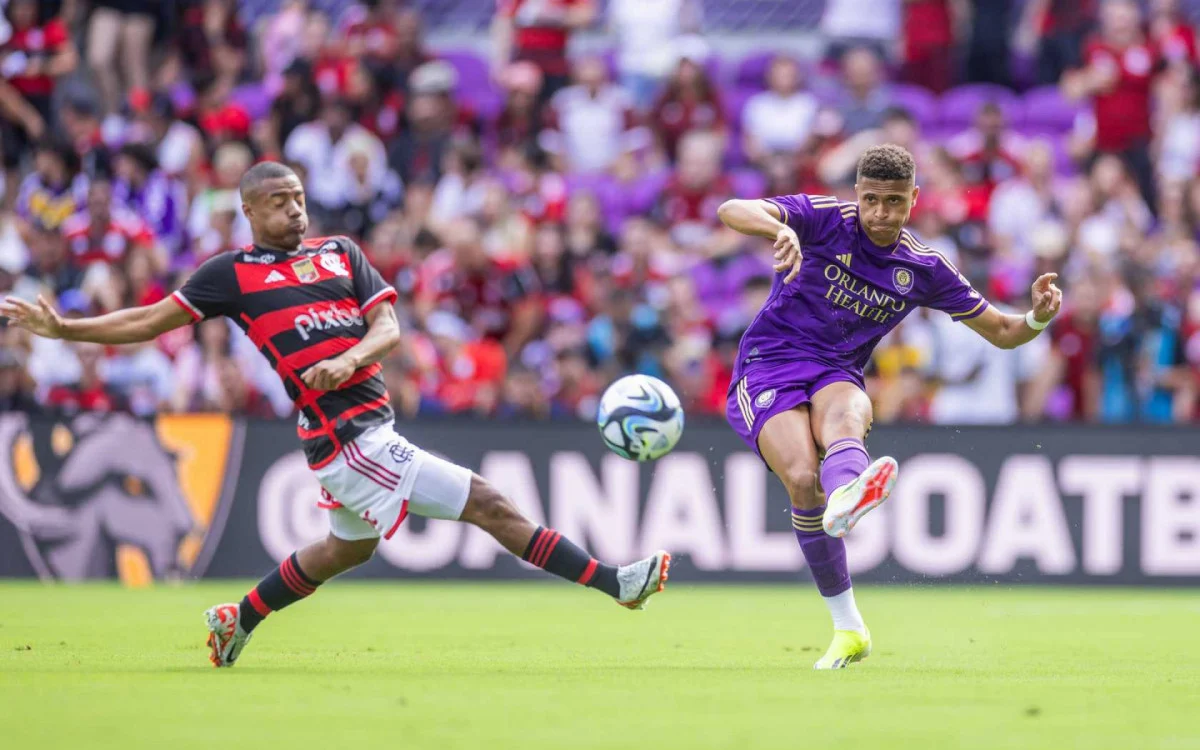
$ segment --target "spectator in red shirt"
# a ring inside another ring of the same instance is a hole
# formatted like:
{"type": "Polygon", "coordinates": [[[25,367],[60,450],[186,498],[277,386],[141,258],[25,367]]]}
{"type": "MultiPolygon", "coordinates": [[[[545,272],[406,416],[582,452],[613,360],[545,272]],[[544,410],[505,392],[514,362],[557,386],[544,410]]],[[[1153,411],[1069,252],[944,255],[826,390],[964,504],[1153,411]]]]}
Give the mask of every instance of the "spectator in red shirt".
{"type": "Polygon", "coordinates": [[[529,60],[539,67],[545,77],[541,100],[546,101],[569,83],[569,65],[565,54],[571,33],[591,25],[596,17],[597,7],[594,0],[498,0],[498,6],[492,29],[495,48],[494,69],[498,71],[511,60],[529,60]]]}
{"type": "Polygon", "coordinates": [[[1096,20],[1098,0],[1029,0],[1025,5],[1018,33],[1018,47],[1029,50],[1036,49],[1038,82],[1045,85],[1058,83],[1064,72],[1079,65],[1082,58],[1083,41],[1096,20]]]}
{"type": "Polygon", "coordinates": [[[1008,129],[1003,112],[999,106],[991,101],[981,106],[976,118],[975,127],[959,135],[948,144],[948,151],[961,163],[963,175],[969,190],[982,190],[981,201],[990,201],[991,194],[997,184],[1021,173],[1021,144],[1017,136],[1008,129]]]}
{"type": "Polygon", "coordinates": [[[543,81],[540,69],[530,61],[513,62],[506,67],[500,77],[500,81],[506,93],[504,106],[491,124],[489,135],[499,150],[512,149],[524,150],[534,146],[543,123],[539,99],[543,81]]]}
{"type": "Polygon", "coordinates": [[[396,8],[395,0],[361,0],[358,6],[348,11],[349,18],[343,21],[342,34],[347,54],[363,61],[369,71],[378,78],[386,73],[398,53],[399,39],[394,23],[396,8]]]}
{"type": "Polygon", "coordinates": [[[459,218],[450,223],[443,232],[445,247],[429,257],[423,266],[418,289],[417,311],[420,318],[425,319],[436,310],[454,313],[466,321],[482,336],[502,343],[509,356],[515,356],[538,331],[542,320],[542,308],[536,276],[528,266],[517,261],[489,256],[483,248],[480,226],[473,218],[459,218]]]}
{"type": "Polygon", "coordinates": [[[1072,286],[1070,306],[1062,311],[1052,331],[1052,362],[1058,371],[1063,390],[1068,399],[1068,415],[1071,420],[1092,421],[1098,416],[1100,390],[1100,375],[1097,369],[1099,334],[1097,329],[1100,306],[1099,294],[1094,281],[1084,278],[1072,286]]]}
{"type": "Polygon", "coordinates": [[[391,65],[383,84],[406,89],[410,74],[423,64],[434,59],[424,46],[423,32],[420,11],[415,8],[407,8],[396,13],[392,25],[396,38],[396,48],[391,65]]]}
{"type": "MultiPolygon", "coordinates": [[[[156,250],[156,240],[149,226],[138,217],[121,207],[114,207],[112,200],[112,186],[107,180],[95,180],[88,190],[87,208],[64,223],[63,231],[75,264],[83,267],[98,262],[115,263],[123,261],[127,253],[136,248],[156,250]]],[[[161,271],[162,265],[156,257],[155,269],[161,271]]]]}
{"type": "Polygon", "coordinates": [[[685,133],[694,130],[702,130],[724,134],[724,123],[720,100],[715,88],[700,60],[684,55],[678,62],[675,72],[668,80],[664,89],[654,105],[651,117],[652,125],[661,148],[671,162],[676,161],[679,141],[685,133]]]}
{"type": "Polygon", "coordinates": [[[957,0],[905,0],[903,11],[903,65],[901,73],[903,80],[922,86],[939,93],[950,87],[954,82],[956,30],[961,20],[955,16],[965,10],[963,1],[957,0]]]}
{"type": "Polygon", "coordinates": [[[47,405],[68,414],[72,414],[82,411],[111,412],[125,408],[124,402],[119,393],[107,386],[100,371],[103,360],[104,349],[100,345],[88,343],[75,343],[73,347],[80,363],[80,377],[77,383],[66,385],[58,385],[51,388],[44,399],[47,405]]]}
{"type": "Polygon", "coordinates": [[[425,322],[437,353],[437,367],[438,381],[435,394],[442,407],[451,412],[473,411],[482,414],[490,414],[496,410],[508,360],[503,349],[496,341],[485,338],[476,340],[470,327],[452,313],[440,311],[429,314],[425,322]]]}
{"type": "Polygon", "coordinates": [[[237,83],[246,63],[247,34],[238,17],[238,3],[234,0],[181,0],[178,9],[180,31],[177,41],[173,63],[185,65],[194,78],[203,79],[216,78],[227,89],[237,83]]]}
{"type": "Polygon", "coordinates": [[[1064,92],[1073,97],[1093,97],[1095,124],[1095,147],[1098,152],[1122,155],[1148,204],[1154,206],[1153,166],[1150,157],[1152,91],[1156,75],[1161,69],[1161,60],[1155,45],[1146,39],[1142,30],[1140,9],[1134,0],[1109,0],[1102,7],[1100,32],[1088,40],[1084,52],[1085,67],[1066,76],[1063,82],[1064,92]]]}
{"type": "Polygon", "coordinates": [[[721,203],[732,197],[732,184],[721,172],[720,138],[710,133],[695,132],[689,134],[681,141],[677,168],[661,195],[655,212],[659,221],[670,229],[671,237],[680,247],[699,249],[719,226],[716,216],[721,203]]]}
{"type": "MultiPolygon", "coordinates": [[[[12,0],[5,11],[12,29],[11,36],[0,48],[0,71],[7,83],[37,114],[44,126],[54,127],[51,101],[57,79],[74,71],[78,63],[78,56],[66,26],[60,18],[48,18],[36,0],[12,0]]],[[[32,146],[28,128],[20,124],[6,122],[2,133],[4,148],[4,168],[12,171],[32,146]]]]}
{"type": "Polygon", "coordinates": [[[1149,28],[1151,39],[1169,67],[1185,74],[1200,63],[1200,55],[1198,55],[1196,31],[1181,14],[1178,0],[1152,0],[1149,28]]]}
{"type": "Polygon", "coordinates": [[[6,11],[12,29],[11,37],[0,48],[0,67],[9,83],[49,120],[49,105],[57,79],[74,71],[78,63],[78,56],[66,25],[61,18],[49,17],[36,0],[11,0],[6,11]]]}

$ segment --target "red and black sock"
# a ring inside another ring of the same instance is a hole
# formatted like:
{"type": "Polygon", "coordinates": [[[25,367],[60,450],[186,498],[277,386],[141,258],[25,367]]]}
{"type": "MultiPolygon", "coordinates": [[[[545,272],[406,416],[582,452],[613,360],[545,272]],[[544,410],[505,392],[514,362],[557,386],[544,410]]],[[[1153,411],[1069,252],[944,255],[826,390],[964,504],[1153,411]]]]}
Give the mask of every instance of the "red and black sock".
{"type": "Polygon", "coordinates": [[[314,593],[320,582],[312,580],[299,568],[297,555],[294,553],[276,569],[262,579],[243,599],[240,606],[240,624],[247,633],[251,632],[268,614],[294,603],[314,593]]]}
{"type": "Polygon", "coordinates": [[[616,567],[600,563],[586,552],[554,530],[538,526],[521,558],[552,574],[604,592],[613,597],[620,595],[616,567]]]}

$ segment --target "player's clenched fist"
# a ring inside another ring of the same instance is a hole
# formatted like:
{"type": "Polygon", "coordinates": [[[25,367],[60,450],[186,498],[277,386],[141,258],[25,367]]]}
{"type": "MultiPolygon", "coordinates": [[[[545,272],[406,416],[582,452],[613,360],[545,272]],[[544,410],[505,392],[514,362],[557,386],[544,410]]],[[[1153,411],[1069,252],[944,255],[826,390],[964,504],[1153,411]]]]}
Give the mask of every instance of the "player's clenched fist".
{"type": "Polygon", "coordinates": [[[0,305],[0,315],[11,319],[14,324],[35,334],[47,338],[61,338],[63,328],[63,320],[53,308],[40,294],[35,305],[14,297],[7,297],[0,305]]]}
{"type": "Polygon", "coordinates": [[[307,387],[320,391],[324,391],[336,389],[348,380],[355,372],[354,364],[340,356],[334,358],[321,361],[306,371],[301,378],[307,387]]]}
{"type": "Polygon", "coordinates": [[[1062,291],[1053,282],[1057,277],[1057,273],[1047,273],[1038,277],[1032,285],[1033,313],[1035,319],[1040,323],[1047,323],[1057,315],[1061,307],[1062,299],[1062,291]]]}
{"type": "Polygon", "coordinates": [[[791,227],[783,226],[778,232],[774,243],[775,253],[774,272],[779,273],[788,271],[783,283],[790,283],[799,272],[802,258],[800,244],[797,234],[791,227]]]}

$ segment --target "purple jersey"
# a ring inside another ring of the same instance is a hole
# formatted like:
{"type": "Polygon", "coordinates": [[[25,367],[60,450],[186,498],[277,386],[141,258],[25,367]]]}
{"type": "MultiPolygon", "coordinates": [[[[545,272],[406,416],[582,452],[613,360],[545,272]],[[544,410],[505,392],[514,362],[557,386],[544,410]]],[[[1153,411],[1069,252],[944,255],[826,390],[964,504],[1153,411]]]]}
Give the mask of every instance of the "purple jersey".
{"type": "Polygon", "coordinates": [[[784,274],[776,274],[770,296],[744,334],[733,379],[734,384],[760,361],[765,367],[800,360],[846,370],[859,380],[877,342],[919,305],[946,312],[959,321],[980,315],[989,305],[946,258],[919,241],[905,228],[897,242],[887,247],[876,246],[860,227],[857,205],[826,196],[793,195],[768,199],[780,210],[782,220],[798,234],[803,258],[799,273],[790,284],[783,284],[784,274]]]}

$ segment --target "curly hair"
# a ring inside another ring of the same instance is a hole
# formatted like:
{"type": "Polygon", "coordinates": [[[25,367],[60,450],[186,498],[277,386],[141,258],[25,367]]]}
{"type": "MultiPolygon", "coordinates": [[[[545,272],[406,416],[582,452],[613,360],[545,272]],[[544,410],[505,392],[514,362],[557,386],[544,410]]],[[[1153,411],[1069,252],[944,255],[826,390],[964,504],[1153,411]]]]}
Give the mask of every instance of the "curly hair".
{"type": "Polygon", "coordinates": [[[911,154],[905,148],[892,144],[886,144],[868,148],[859,159],[857,167],[857,179],[864,178],[891,181],[913,181],[915,177],[915,163],[911,154]]]}

